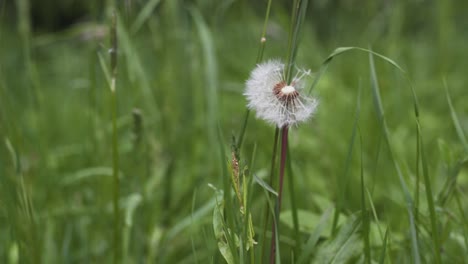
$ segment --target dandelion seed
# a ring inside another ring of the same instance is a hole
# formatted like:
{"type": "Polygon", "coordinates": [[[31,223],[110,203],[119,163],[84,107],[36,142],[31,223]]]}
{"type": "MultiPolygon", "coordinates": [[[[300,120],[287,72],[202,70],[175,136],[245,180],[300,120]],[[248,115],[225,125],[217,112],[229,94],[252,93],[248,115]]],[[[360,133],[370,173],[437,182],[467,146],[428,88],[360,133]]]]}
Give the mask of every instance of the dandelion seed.
{"type": "Polygon", "coordinates": [[[298,70],[296,75],[288,85],[284,75],[285,65],[277,60],[272,60],[267,62],[260,64],[252,71],[250,77],[246,83],[246,89],[244,93],[248,101],[248,108],[256,111],[257,118],[263,119],[269,123],[274,124],[280,128],[286,126],[296,125],[300,122],[305,121],[311,117],[315,111],[318,104],[318,100],[314,98],[306,96],[301,93],[304,85],[303,78],[310,75],[310,70],[298,70]]]}

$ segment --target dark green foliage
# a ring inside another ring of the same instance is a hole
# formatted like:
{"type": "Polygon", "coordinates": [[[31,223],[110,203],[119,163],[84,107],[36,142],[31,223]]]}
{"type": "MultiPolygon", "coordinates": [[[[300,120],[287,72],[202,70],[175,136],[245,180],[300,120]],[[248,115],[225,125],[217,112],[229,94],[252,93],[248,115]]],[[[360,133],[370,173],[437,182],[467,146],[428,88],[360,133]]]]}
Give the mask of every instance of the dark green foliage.
{"type": "Polygon", "coordinates": [[[273,58],[294,61],[292,67],[311,68],[315,74],[308,80],[307,91],[321,100],[318,112],[310,122],[290,129],[288,159],[282,207],[278,223],[278,255],[283,263],[464,263],[468,245],[468,172],[467,167],[468,95],[466,91],[468,63],[466,1],[299,1],[308,12],[297,12],[298,20],[291,19],[294,1],[272,1],[268,22],[264,24],[268,1],[199,0],[47,1],[18,0],[0,2],[0,263],[111,263],[116,247],[122,263],[222,263],[225,259],[219,250],[231,251],[235,263],[265,263],[269,255],[272,222],[277,194],[278,160],[275,165],[274,145],[275,129],[255,118],[255,111],[247,114],[243,95],[244,83],[256,62],[273,58]],[[118,52],[111,54],[110,16],[115,6],[118,52]],[[239,162],[237,180],[233,181],[233,156],[239,162]],[[109,89],[114,75],[116,79],[116,94],[109,89]],[[247,239],[254,230],[256,245],[247,239]],[[267,40],[261,45],[262,31],[267,40]],[[116,196],[115,182],[121,188],[116,196]],[[117,64],[110,65],[112,54],[117,64]]]}

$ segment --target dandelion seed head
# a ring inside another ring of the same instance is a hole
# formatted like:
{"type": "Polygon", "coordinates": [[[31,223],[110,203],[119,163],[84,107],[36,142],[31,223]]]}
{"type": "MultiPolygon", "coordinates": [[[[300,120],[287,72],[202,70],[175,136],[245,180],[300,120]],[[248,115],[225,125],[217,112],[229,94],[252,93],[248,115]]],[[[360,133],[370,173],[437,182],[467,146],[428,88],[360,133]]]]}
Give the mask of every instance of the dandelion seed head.
{"type": "Polygon", "coordinates": [[[287,85],[289,86],[283,86],[285,87],[281,88],[281,93],[285,94],[286,95],[293,94],[297,91],[296,90],[293,86],[287,85]]]}
{"type": "Polygon", "coordinates": [[[252,71],[250,76],[246,83],[246,89],[244,93],[248,101],[248,108],[256,111],[256,117],[266,121],[279,127],[295,125],[308,119],[312,116],[315,111],[318,104],[318,100],[314,98],[304,95],[302,91],[304,85],[303,78],[310,75],[310,70],[305,70],[297,69],[296,75],[288,85],[284,75],[285,65],[278,60],[272,60],[267,62],[260,64],[252,71]]]}

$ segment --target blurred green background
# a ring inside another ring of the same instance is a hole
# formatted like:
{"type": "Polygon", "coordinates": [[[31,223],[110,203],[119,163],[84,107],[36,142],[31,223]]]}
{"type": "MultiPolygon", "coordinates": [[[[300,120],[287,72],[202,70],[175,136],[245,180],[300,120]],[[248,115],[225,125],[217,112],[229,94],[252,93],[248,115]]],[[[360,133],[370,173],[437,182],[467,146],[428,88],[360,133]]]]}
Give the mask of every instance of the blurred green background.
{"type": "MultiPolygon", "coordinates": [[[[82,0],[42,1],[17,0],[0,2],[0,263],[93,263],[110,262],[112,253],[112,163],[111,96],[106,77],[109,71],[110,15],[114,5],[118,13],[118,74],[117,78],[118,126],[122,206],[125,220],[123,257],[125,263],[223,263],[211,226],[213,190],[206,185],[222,186],[222,165],[230,159],[228,152],[220,156],[220,144],[229,151],[232,136],[238,134],[244,120],[246,102],[242,94],[245,81],[254,67],[268,1],[228,0],[166,0],[86,1],[82,0]]],[[[466,161],[467,147],[454,125],[444,86],[445,81],[462,131],[468,131],[467,77],[468,1],[393,0],[369,1],[321,0],[309,2],[296,65],[317,72],[322,63],[335,48],[346,46],[369,48],[394,60],[405,70],[419,98],[422,132],[440,224],[444,259],[449,263],[465,263],[467,252],[467,205],[457,206],[456,199],[466,201],[468,182],[466,161]]],[[[320,108],[312,121],[292,129],[290,134],[291,156],[299,209],[319,215],[343,193],[343,214],[348,215],[360,209],[360,148],[357,140],[348,173],[346,169],[359,86],[362,90],[360,121],[364,174],[379,220],[390,229],[393,243],[389,250],[393,263],[410,263],[407,213],[402,190],[386,146],[372,99],[368,54],[354,51],[336,57],[312,93],[320,99],[320,108]]],[[[420,203],[421,254],[424,261],[430,263],[432,258],[428,231],[429,225],[423,185],[419,198],[415,198],[416,180],[416,127],[410,84],[397,69],[375,57],[378,77],[393,148],[413,197],[420,203]]],[[[249,161],[256,144],[256,165],[252,170],[261,178],[269,171],[274,129],[251,115],[242,153],[245,162],[249,161]]],[[[272,3],[264,58],[285,58],[291,8],[290,0],[272,3]]],[[[253,210],[254,226],[259,227],[264,202],[262,189],[255,184],[253,210]]]]}

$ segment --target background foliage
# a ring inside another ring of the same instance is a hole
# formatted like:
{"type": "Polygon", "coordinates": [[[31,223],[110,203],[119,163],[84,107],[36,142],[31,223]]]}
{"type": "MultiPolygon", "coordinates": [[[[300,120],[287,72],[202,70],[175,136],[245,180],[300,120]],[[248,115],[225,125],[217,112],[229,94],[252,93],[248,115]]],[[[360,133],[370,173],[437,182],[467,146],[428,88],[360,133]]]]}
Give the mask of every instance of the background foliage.
{"type": "MultiPolygon", "coordinates": [[[[159,1],[38,1],[18,0],[13,2],[1,1],[0,7],[0,263],[90,263],[112,260],[112,153],[111,98],[107,83],[110,13],[114,3],[118,12],[118,39],[117,118],[120,165],[123,249],[124,263],[219,263],[223,261],[213,230],[214,191],[207,184],[222,188],[223,165],[231,159],[228,150],[220,154],[220,147],[229,150],[232,135],[236,135],[242,126],[245,110],[244,83],[255,63],[267,2],[239,0],[159,1]]],[[[468,2],[416,0],[358,1],[310,1],[297,58],[297,66],[316,70],[335,48],[346,46],[370,48],[394,60],[405,70],[418,96],[423,142],[437,215],[444,263],[464,263],[467,252],[467,197],[468,179],[466,163],[468,146],[463,134],[468,128],[467,61],[468,21],[466,17],[468,2]],[[446,87],[451,98],[452,110],[446,96],[446,87]]],[[[358,91],[362,89],[359,124],[362,141],[362,165],[368,200],[375,208],[370,230],[373,258],[376,262],[385,247],[388,263],[411,263],[411,243],[404,197],[373,103],[369,55],[355,51],[336,57],[312,93],[320,99],[319,111],[312,121],[292,130],[290,134],[291,157],[301,229],[305,241],[317,226],[319,218],[341,198],[342,217],[352,224],[361,207],[361,165],[359,140],[349,156],[358,91]],[[385,230],[389,230],[389,245],[383,246],[385,230]]],[[[375,64],[393,151],[416,206],[418,241],[422,262],[432,262],[434,257],[424,183],[417,162],[417,134],[410,83],[393,67],[375,58],[375,64]]],[[[242,152],[243,165],[249,163],[256,145],[255,166],[250,170],[259,177],[265,177],[269,170],[274,129],[251,116],[242,152]]],[[[290,1],[273,1],[264,58],[285,58],[291,6],[290,1]]],[[[345,248],[342,258],[329,259],[340,239],[357,239],[343,229],[338,237],[323,232],[314,259],[317,263],[362,261],[362,248],[345,248]]],[[[253,224],[258,235],[263,228],[262,216],[265,200],[262,188],[254,183],[252,204],[253,224]]],[[[286,200],[282,220],[283,261],[291,262],[292,233],[286,200]]]]}

